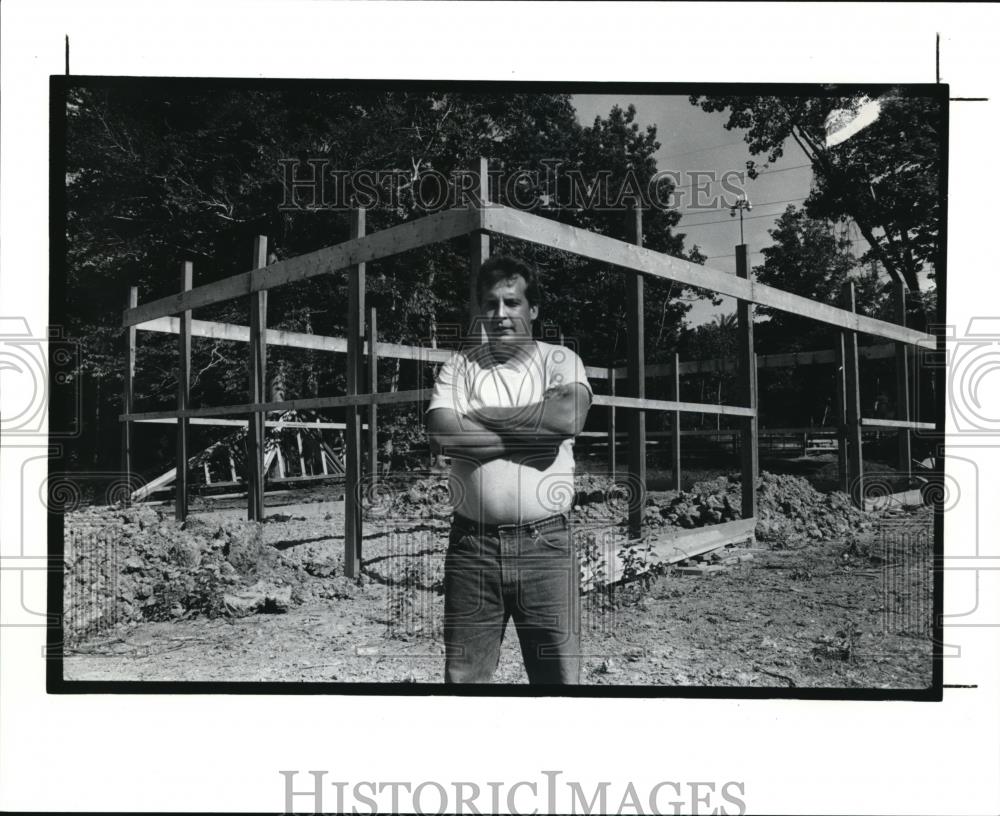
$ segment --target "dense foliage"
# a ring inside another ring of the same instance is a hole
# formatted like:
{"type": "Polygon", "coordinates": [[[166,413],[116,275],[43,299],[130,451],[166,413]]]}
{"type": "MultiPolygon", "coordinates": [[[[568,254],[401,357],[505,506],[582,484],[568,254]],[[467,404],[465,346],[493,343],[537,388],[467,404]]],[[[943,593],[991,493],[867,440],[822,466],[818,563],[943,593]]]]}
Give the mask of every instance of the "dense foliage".
{"type": "MultiPolygon", "coordinates": [[[[139,286],[140,303],[178,291],[182,262],[194,260],[196,286],[250,269],[254,236],[268,235],[270,260],[291,257],[348,239],[348,209],[297,198],[298,207],[284,207],[285,160],[299,160],[295,178],[307,177],[311,160],[344,174],[367,170],[387,175],[391,184],[367,210],[368,233],[426,215],[428,210],[421,186],[430,175],[474,169],[479,155],[490,158],[490,170],[507,179],[524,170],[517,186],[497,185],[493,198],[533,197],[544,204],[535,213],[619,238],[627,237],[627,198],[604,208],[575,206],[563,187],[573,173],[587,182],[603,178],[609,190],[628,190],[629,178],[645,187],[656,171],[656,129],[638,127],[634,108],[614,109],[588,126],[579,123],[568,95],[544,93],[488,94],[384,90],[368,86],[337,88],[310,83],[265,89],[146,81],[76,86],[67,100],[67,319],[69,336],[81,343],[87,399],[102,415],[100,434],[87,417],[84,437],[73,455],[113,463],[121,383],[120,310],[128,286],[139,286]]],[[[380,340],[425,344],[436,329],[465,321],[469,243],[461,239],[367,265],[367,303],[377,309],[380,340]]],[[[547,248],[497,241],[496,248],[524,253],[542,269],[548,295],[541,314],[542,330],[563,334],[590,364],[602,365],[625,352],[623,276],[604,266],[547,248]]],[[[342,271],[269,291],[269,327],[343,337],[346,329],[346,277],[342,271]]],[[[243,344],[194,339],[191,398],[194,405],[231,404],[247,397],[247,348],[243,344]]],[[[345,384],[342,356],[274,347],[267,353],[273,391],[289,397],[342,393],[345,384]]],[[[170,406],[176,392],[176,338],[143,332],[140,340],[136,409],[170,406]]],[[[646,289],[648,323],[658,328],[651,354],[673,348],[687,304],[672,297],[678,288],[654,281],[646,289]]],[[[659,251],[685,256],[676,210],[652,209],[644,213],[644,243],[659,251]]],[[[416,411],[387,410],[392,428],[385,445],[404,450],[419,434],[416,411]]],[[[412,387],[430,373],[389,359],[381,365],[382,389],[412,387]]],[[[195,317],[247,325],[247,303],[236,301],[196,311],[195,317]]],[[[166,431],[160,448],[171,446],[166,431]]]]}
{"type": "MultiPolygon", "coordinates": [[[[875,121],[838,145],[826,145],[826,119],[834,111],[855,109],[865,96],[691,96],[690,101],[708,112],[728,112],[727,129],[742,129],[751,154],[766,156],[765,168],[783,158],[787,144],[796,143],[813,169],[816,183],[804,206],[809,217],[832,221],[853,220],[870,246],[863,261],[877,261],[894,280],[902,280],[913,293],[921,291],[919,272],[933,279],[939,262],[942,209],[941,181],[944,163],[945,104],[939,97],[911,95],[895,89],[876,98],[881,110],[875,121]]],[[[753,160],[747,163],[749,177],[755,178],[760,169],[753,160]]]]}

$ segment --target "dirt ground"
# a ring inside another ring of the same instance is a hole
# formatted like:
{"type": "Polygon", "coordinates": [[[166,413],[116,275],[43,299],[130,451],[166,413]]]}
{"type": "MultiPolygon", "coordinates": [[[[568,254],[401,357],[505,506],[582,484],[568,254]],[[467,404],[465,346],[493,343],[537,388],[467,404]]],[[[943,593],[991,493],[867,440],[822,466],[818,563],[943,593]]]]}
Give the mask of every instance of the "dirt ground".
{"type": "MultiPolygon", "coordinates": [[[[369,516],[360,580],[343,577],[344,504],[333,487],[270,499],[276,505],[263,525],[250,525],[241,500],[197,500],[184,528],[170,520],[170,506],[117,511],[93,508],[67,521],[67,621],[72,621],[64,666],[66,680],[115,681],[228,681],[440,683],[443,675],[442,582],[448,523],[446,510],[433,495],[412,496],[369,516]]],[[[931,685],[931,598],[933,515],[929,508],[892,508],[818,528],[805,512],[782,501],[777,511],[803,516],[798,536],[771,520],[771,538],[736,550],[753,558],[704,574],[686,574],[673,566],[622,586],[586,593],[583,619],[584,683],[593,685],[920,689],[931,685]]],[[[526,683],[513,625],[508,628],[495,683],[526,683]]],[[[669,521],[698,503],[663,493],[656,498],[669,521]]],[[[608,529],[608,521],[578,514],[576,538],[608,529]]]]}

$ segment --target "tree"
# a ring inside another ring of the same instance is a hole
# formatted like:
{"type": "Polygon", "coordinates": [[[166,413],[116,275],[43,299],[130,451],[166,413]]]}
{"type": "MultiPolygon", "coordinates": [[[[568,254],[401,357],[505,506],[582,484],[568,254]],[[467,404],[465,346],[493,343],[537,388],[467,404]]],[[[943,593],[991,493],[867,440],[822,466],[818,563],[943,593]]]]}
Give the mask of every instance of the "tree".
{"type": "MultiPolygon", "coordinates": [[[[753,268],[755,278],[762,283],[829,305],[841,306],[841,291],[847,280],[855,280],[858,311],[873,316],[883,316],[885,298],[874,272],[860,264],[850,252],[851,244],[846,238],[836,236],[833,224],[808,217],[805,211],[790,204],[768,232],[774,244],[763,249],[764,263],[753,268]]],[[[763,353],[831,348],[835,331],[827,325],[799,315],[766,307],[757,307],[758,315],[765,318],[757,326],[758,347],[763,353]]]]}
{"type": "MultiPolygon", "coordinates": [[[[871,248],[863,260],[877,260],[894,280],[903,280],[911,291],[920,292],[919,272],[938,263],[940,253],[942,144],[944,121],[942,101],[936,97],[916,96],[897,89],[878,98],[881,115],[872,123],[839,145],[827,146],[825,126],[828,116],[836,110],[856,108],[864,97],[860,93],[853,96],[690,96],[690,102],[708,112],[729,111],[726,129],[746,129],[745,139],[752,155],[766,154],[765,168],[782,158],[788,139],[798,145],[815,172],[815,186],[804,204],[808,216],[839,221],[853,219],[871,248]]],[[[748,176],[755,179],[760,171],[754,160],[747,162],[748,176]]]]}
{"type": "MultiPolygon", "coordinates": [[[[716,314],[711,321],[684,332],[681,345],[682,358],[693,360],[715,360],[724,362],[736,359],[738,342],[738,318],[735,312],[723,314],[716,314]]],[[[739,399],[735,373],[721,368],[697,375],[699,391],[698,401],[716,403],[733,402],[739,399]]],[[[721,427],[721,415],[715,415],[715,428],[721,427]]],[[[701,413],[700,420],[703,427],[708,416],[701,413]]]]}
{"type": "MultiPolygon", "coordinates": [[[[568,94],[493,94],[329,88],[310,83],[265,90],[145,81],[126,84],[82,83],[70,91],[67,102],[67,247],[68,335],[82,342],[84,375],[106,380],[104,417],[114,417],[121,376],[119,305],[108,297],[139,285],[141,302],[176,293],[182,261],[195,260],[195,286],[248,270],[253,236],[267,234],[273,259],[291,257],[348,239],[350,217],[344,208],[319,207],[285,208],[283,159],[325,159],[329,167],[348,174],[365,169],[385,172],[393,189],[368,208],[367,228],[370,233],[427,214],[418,194],[424,178],[472,168],[480,155],[491,157],[491,170],[538,172],[539,195],[555,195],[566,177],[549,177],[546,163],[554,157],[585,180],[606,177],[610,189],[620,189],[627,176],[644,186],[655,173],[656,129],[639,130],[634,108],[617,108],[587,127],[579,125],[568,94]]],[[[406,343],[426,342],[437,322],[465,322],[467,242],[461,239],[369,264],[366,302],[378,309],[380,339],[406,343]]],[[[549,248],[516,245],[545,271],[551,298],[542,317],[555,320],[585,358],[600,360],[624,343],[624,281],[620,272],[549,248]]],[[[269,327],[337,336],[346,333],[346,275],[340,271],[268,293],[269,327]]],[[[247,395],[246,345],[196,340],[193,349],[193,405],[216,405],[247,395]]],[[[268,361],[289,398],[344,391],[343,363],[317,353],[271,347],[268,361]]],[[[176,391],[176,338],[146,334],[140,347],[137,409],[170,404],[176,391]]],[[[536,214],[625,239],[625,214],[620,207],[580,208],[569,205],[538,209],[536,214]]],[[[686,305],[673,300],[677,289],[657,280],[647,288],[647,320],[656,320],[658,349],[675,340],[686,305]]],[[[672,211],[652,210],[644,220],[644,244],[659,251],[684,254],[684,236],[673,231],[679,217],[672,211]]],[[[247,323],[246,304],[237,300],[197,311],[195,318],[247,323]]],[[[386,360],[381,388],[404,388],[416,374],[386,360]]],[[[95,449],[113,451],[117,428],[113,421],[103,428],[106,443],[95,449]]]]}
{"type": "MultiPolygon", "coordinates": [[[[874,268],[860,264],[850,253],[851,242],[836,235],[833,223],[810,218],[804,210],[789,205],[769,233],[774,243],[763,250],[764,263],[754,268],[755,278],[761,282],[830,305],[841,305],[841,288],[849,281],[854,281],[858,312],[886,319],[891,308],[874,268]]],[[[798,426],[833,421],[834,413],[835,373],[825,364],[763,370],[759,385],[762,412],[769,424],[798,426]]],[[[838,342],[839,332],[833,327],[796,314],[757,306],[760,319],[754,328],[758,352],[763,354],[830,349],[838,342]]]]}

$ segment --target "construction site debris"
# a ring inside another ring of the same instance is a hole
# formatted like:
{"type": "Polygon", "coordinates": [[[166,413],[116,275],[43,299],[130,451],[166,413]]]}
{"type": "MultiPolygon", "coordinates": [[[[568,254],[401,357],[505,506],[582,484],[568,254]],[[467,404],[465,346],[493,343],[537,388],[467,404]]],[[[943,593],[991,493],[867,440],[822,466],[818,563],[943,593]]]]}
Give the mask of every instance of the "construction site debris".
{"type": "MultiPolygon", "coordinates": [[[[355,597],[365,586],[342,575],[342,553],[328,539],[315,537],[315,520],[291,514],[273,514],[264,525],[241,520],[211,521],[194,516],[180,524],[156,508],[140,505],[129,508],[90,507],[65,515],[65,633],[71,643],[114,625],[195,617],[237,616],[282,611],[306,601],[355,597]],[[282,548],[267,542],[284,541],[282,548]]],[[[404,484],[379,484],[364,497],[367,522],[424,520],[421,529],[430,537],[417,552],[390,552],[368,568],[368,578],[395,587],[416,587],[440,593],[442,586],[442,559],[430,557],[445,548],[445,521],[451,512],[446,474],[434,474],[404,484]]],[[[873,517],[853,507],[846,494],[820,494],[803,478],[762,473],[759,481],[756,538],[777,549],[821,540],[846,539],[873,529],[873,517]]],[[[611,578],[608,565],[587,559],[588,551],[603,551],[609,534],[620,544],[621,574],[627,579],[645,572],[644,559],[624,532],[632,496],[626,486],[603,476],[577,475],[573,516],[578,528],[584,584],[611,578]]],[[[739,519],[740,489],[737,478],[722,477],[695,484],[692,490],[645,497],[644,520],[653,532],[671,527],[694,529],[739,519]]],[[[691,569],[728,568],[753,557],[720,545],[688,563],[691,569]]]]}

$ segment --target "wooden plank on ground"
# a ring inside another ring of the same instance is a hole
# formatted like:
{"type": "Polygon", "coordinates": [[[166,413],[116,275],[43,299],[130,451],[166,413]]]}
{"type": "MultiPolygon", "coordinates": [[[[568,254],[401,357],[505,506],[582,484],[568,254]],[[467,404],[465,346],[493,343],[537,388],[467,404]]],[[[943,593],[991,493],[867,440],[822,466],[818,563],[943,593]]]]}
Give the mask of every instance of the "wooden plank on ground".
{"type": "Polygon", "coordinates": [[[752,540],[756,519],[745,519],[691,530],[675,530],[637,540],[615,532],[599,537],[597,544],[598,548],[595,559],[584,564],[584,575],[581,585],[584,592],[593,589],[596,584],[607,586],[636,578],[648,572],[655,565],[669,565],[735,543],[752,540]]]}
{"type": "Polygon", "coordinates": [[[661,564],[671,564],[737,542],[752,540],[757,518],[750,518],[687,530],[675,530],[657,535],[651,541],[652,549],[661,564]]]}
{"type": "Polygon", "coordinates": [[[897,507],[909,507],[920,506],[925,503],[925,496],[919,488],[889,494],[865,498],[865,511],[881,511],[897,507]]]}

